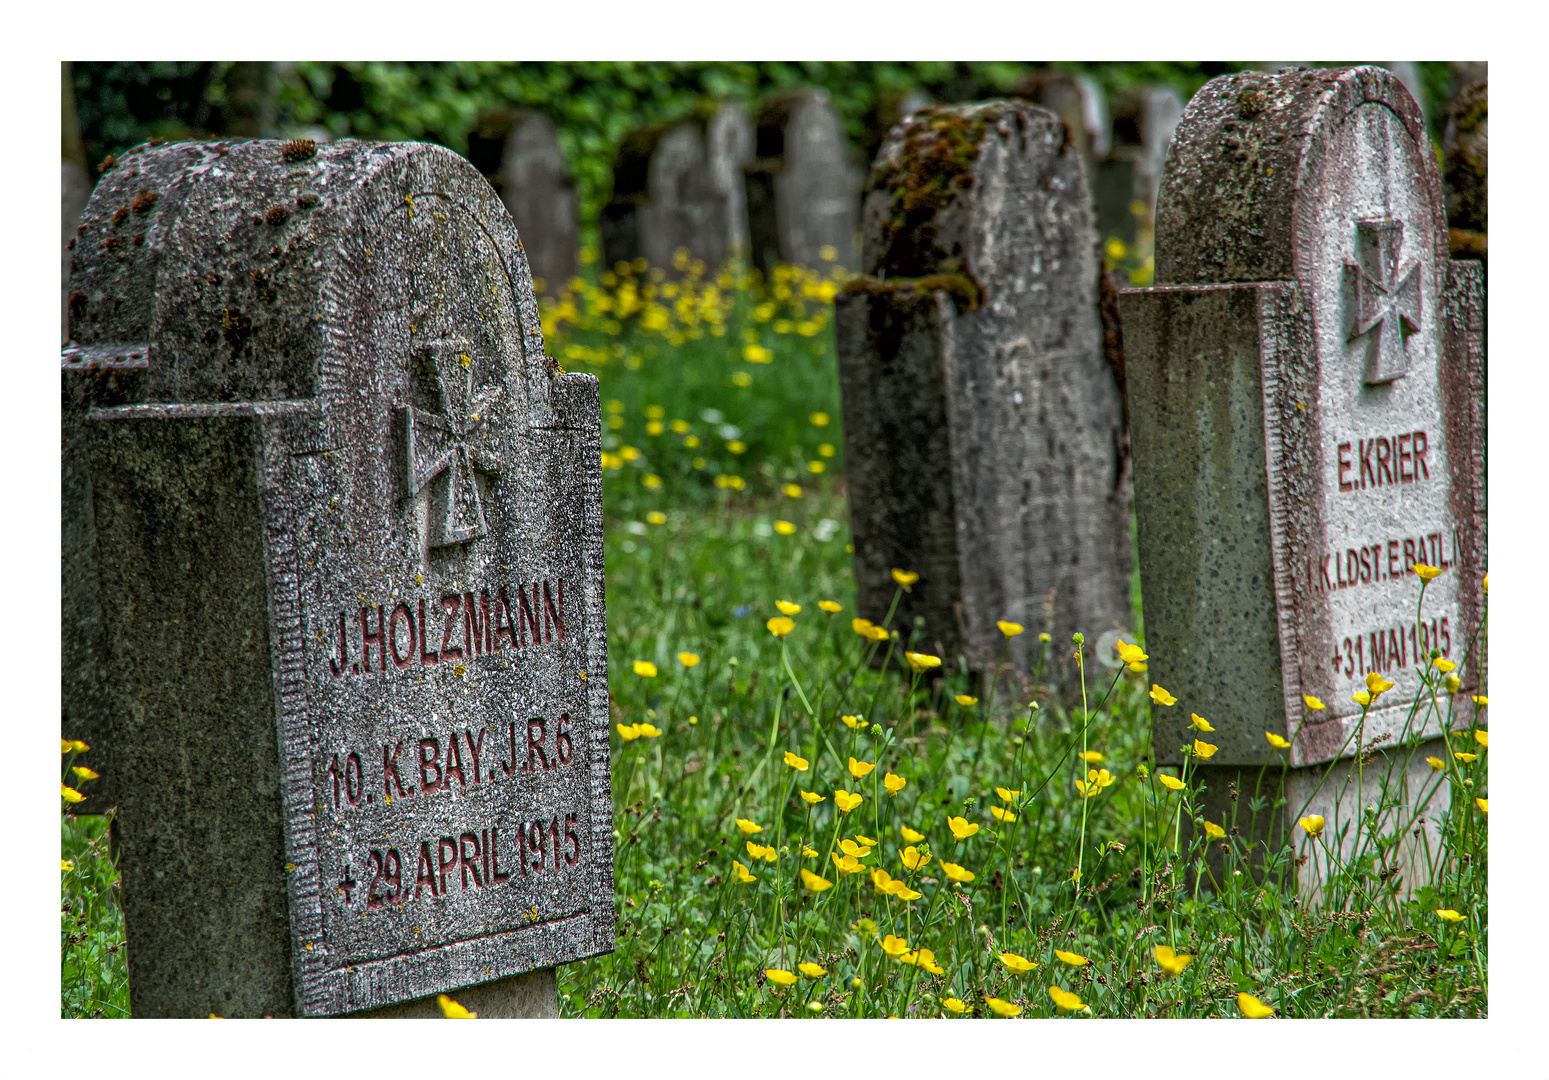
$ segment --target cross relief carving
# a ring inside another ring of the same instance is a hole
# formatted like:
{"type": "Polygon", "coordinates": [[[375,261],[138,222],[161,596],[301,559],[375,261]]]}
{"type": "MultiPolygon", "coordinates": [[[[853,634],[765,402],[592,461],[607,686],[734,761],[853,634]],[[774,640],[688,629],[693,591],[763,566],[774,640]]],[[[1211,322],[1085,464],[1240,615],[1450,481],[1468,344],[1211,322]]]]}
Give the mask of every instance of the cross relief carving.
{"type": "Polygon", "coordinates": [[[1421,318],[1421,283],[1419,262],[1412,259],[1401,266],[1400,261],[1404,224],[1395,220],[1357,221],[1356,263],[1345,263],[1346,276],[1354,282],[1354,302],[1350,312],[1348,340],[1368,336],[1364,381],[1370,386],[1390,382],[1406,375],[1408,366],[1404,335],[1419,330],[1421,318]]]}
{"type": "Polygon", "coordinates": [[[484,537],[488,531],[475,471],[499,475],[506,465],[493,444],[490,417],[501,393],[498,386],[476,388],[472,343],[461,337],[446,337],[415,345],[420,366],[418,377],[429,398],[439,400],[439,414],[410,405],[402,406],[407,490],[415,498],[443,474],[447,474],[446,499],[440,530],[430,537],[430,547],[452,546],[484,537]]]}

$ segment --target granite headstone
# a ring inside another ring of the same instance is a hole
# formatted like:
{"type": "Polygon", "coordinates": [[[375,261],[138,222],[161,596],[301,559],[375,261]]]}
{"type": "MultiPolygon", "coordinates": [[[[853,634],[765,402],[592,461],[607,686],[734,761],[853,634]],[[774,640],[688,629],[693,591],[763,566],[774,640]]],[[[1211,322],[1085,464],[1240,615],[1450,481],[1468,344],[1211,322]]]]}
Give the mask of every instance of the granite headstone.
{"type": "Polygon", "coordinates": [[[426,1008],[431,995],[473,986],[495,1012],[554,1013],[552,966],[612,949],[614,931],[597,382],[546,360],[530,276],[508,213],[471,164],[439,146],[344,141],[328,146],[267,141],[179,144],[129,151],[102,178],[85,213],[75,268],[75,339],[63,362],[82,390],[105,650],[132,1008],[142,1016],[313,1016],[426,1008]]]}
{"type": "Polygon", "coordinates": [[[1159,761],[1177,763],[1192,734],[1188,716],[1196,711],[1214,725],[1218,752],[1200,772],[1217,801],[1238,772],[1278,758],[1265,733],[1291,741],[1288,815],[1319,791],[1310,808],[1330,820],[1330,837],[1369,801],[1386,776],[1412,816],[1432,798],[1422,739],[1439,734],[1437,715],[1423,707],[1410,717],[1430,650],[1458,664],[1465,693],[1476,686],[1483,665],[1479,630],[1486,556],[1483,402],[1483,282],[1479,263],[1450,261],[1440,176],[1421,112],[1397,78],[1377,67],[1228,75],[1206,84],[1185,110],[1160,193],[1156,288],[1126,291],[1121,299],[1150,676],[1181,703],[1154,712],[1153,742],[1159,761]],[[1354,754],[1365,748],[1389,760],[1365,766],[1367,789],[1339,798],[1354,754]],[[1396,685],[1377,699],[1354,746],[1366,676],[1374,671],[1396,685]],[[1443,569],[1426,589],[1423,622],[1415,618],[1421,583],[1415,563],[1443,569]],[[1327,767],[1340,775],[1318,789],[1327,767]]]}
{"type": "Polygon", "coordinates": [[[575,277],[578,245],[577,194],[553,122],[537,110],[502,110],[485,115],[469,136],[469,159],[487,178],[501,198],[515,224],[538,291],[560,291],[575,277]]]}
{"type": "MultiPolygon", "coordinates": [[[[892,569],[919,572],[894,621],[907,632],[917,616],[926,620],[918,648],[950,659],[963,652],[977,671],[989,671],[1002,646],[998,620],[1019,622],[1033,632],[1012,639],[1007,661],[1024,674],[1036,651],[1050,593],[1054,596],[1052,630],[1060,643],[1080,629],[1093,647],[1102,633],[1131,625],[1130,493],[1122,450],[1122,402],[1113,372],[1104,359],[1098,311],[1099,270],[1090,198],[1080,155],[1056,115],[1021,101],[924,109],[894,128],[872,172],[865,197],[863,276],[848,282],[835,302],[859,614],[875,620],[884,616],[896,590],[892,569]]],[[[1056,670],[1074,668],[1063,645],[1052,651],[1056,670]]]]}
{"type": "Polygon", "coordinates": [[[649,265],[674,274],[682,271],[680,251],[712,268],[746,252],[748,241],[747,209],[740,170],[752,157],[753,133],[746,112],[734,102],[720,102],[682,121],[632,133],[624,139],[615,160],[613,194],[601,212],[599,224],[604,257],[609,267],[643,257],[649,265]]]}
{"type": "Polygon", "coordinates": [[[754,158],[745,170],[752,264],[766,275],[777,261],[819,269],[831,265],[854,268],[863,171],[853,163],[841,119],[823,91],[804,88],[782,92],[764,101],[756,112],[754,158]]]}

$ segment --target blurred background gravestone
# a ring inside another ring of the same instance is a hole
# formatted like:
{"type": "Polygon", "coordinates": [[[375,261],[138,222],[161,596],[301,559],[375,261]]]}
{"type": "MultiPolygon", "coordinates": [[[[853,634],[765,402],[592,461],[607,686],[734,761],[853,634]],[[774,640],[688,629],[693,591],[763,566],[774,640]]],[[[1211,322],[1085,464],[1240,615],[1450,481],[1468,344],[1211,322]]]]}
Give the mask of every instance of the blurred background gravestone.
{"type": "Polygon", "coordinates": [[[699,114],[678,122],[632,133],[625,138],[615,159],[613,195],[602,209],[599,224],[604,258],[608,266],[644,258],[649,265],[674,273],[683,272],[679,251],[713,269],[748,247],[747,209],[740,180],[741,170],[752,154],[752,128],[743,107],[732,102],[708,103],[699,114]]]}
{"type": "Polygon", "coordinates": [[[863,171],[854,164],[841,120],[823,91],[804,88],[783,92],[764,101],[755,114],[754,158],[745,168],[752,265],[766,275],[777,261],[816,268],[834,265],[854,268],[859,198],[863,171]]]}
{"type": "Polygon", "coordinates": [[[516,225],[538,292],[559,291],[575,276],[578,247],[578,223],[575,187],[551,119],[537,110],[501,110],[485,115],[468,137],[468,158],[492,184],[516,225]]]}
{"type": "Polygon", "coordinates": [[[977,671],[989,672],[1003,645],[998,620],[1020,622],[1032,632],[1011,639],[1008,660],[1023,693],[1039,648],[1037,631],[1052,630],[1051,665],[1056,676],[1074,669],[1068,644],[1075,629],[1086,633],[1089,653],[1104,632],[1130,626],[1130,491],[1122,459],[1121,395],[1101,350],[1095,229],[1081,156],[1056,115],[1020,101],[930,108],[906,120],[885,143],[866,188],[863,269],[835,301],[859,614],[881,621],[894,597],[893,568],[921,575],[899,604],[895,625],[907,643],[916,617],[925,620],[915,648],[952,662],[961,653],[977,671]]]}
{"type": "Polygon", "coordinates": [[[128,150],[105,172],[85,212],[74,278],[74,344],[63,351],[66,378],[82,383],[78,432],[91,458],[89,501],[99,568],[123,902],[133,1009],[138,1016],[426,1014],[436,993],[471,987],[484,1015],[556,1015],[553,966],[612,949],[614,923],[597,380],[559,372],[545,357],[535,298],[510,218],[480,175],[461,156],[424,143],[240,141],[172,144],[128,150]]]}
{"type": "Polygon", "coordinates": [[[1443,147],[1445,163],[1446,201],[1452,255],[1458,258],[1487,259],[1488,84],[1484,80],[1463,86],[1453,102],[1447,117],[1443,147]]]}
{"type": "Polygon", "coordinates": [[[1381,859],[1388,874],[1424,857],[1416,816],[1426,816],[1432,850],[1438,838],[1430,799],[1446,800],[1424,758],[1448,753],[1416,672],[1435,656],[1455,666],[1463,694],[1479,684],[1485,547],[1483,274],[1477,263],[1449,259],[1441,179],[1424,116],[1397,77],[1377,67],[1237,74],[1212,80],[1189,102],[1161,190],[1155,288],[1125,292],[1122,305],[1150,677],[1177,697],[1177,708],[1153,707],[1153,743],[1159,763],[1179,765],[1194,734],[1191,712],[1214,724],[1215,755],[1189,772],[1206,786],[1203,804],[1212,822],[1231,818],[1230,785],[1250,791],[1262,766],[1284,760],[1265,734],[1289,741],[1286,804],[1268,824],[1281,837],[1309,810],[1327,818],[1329,842],[1352,854],[1367,803],[1384,806],[1368,828],[1400,838],[1381,859]],[[1372,674],[1392,682],[1366,715],[1353,695],[1369,691],[1372,674]],[[1417,622],[1418,563],[1439,568],[1417,622]],[[1363,789],[1354,764],[1365,755],[1363,789]]]}
{"type": "Polygon", "coordinates": [[[1153,264],[1156,200],[1166,156],[1185,102],[1175,89],[1163,86],[1132,86],[1113,99],[1110,150],[1097,165],[1095,187],[1099,233],[1105,245],[1105,254],[1111,262],[1136,267],[1140,278],[1148,281],[1153,264]]]}

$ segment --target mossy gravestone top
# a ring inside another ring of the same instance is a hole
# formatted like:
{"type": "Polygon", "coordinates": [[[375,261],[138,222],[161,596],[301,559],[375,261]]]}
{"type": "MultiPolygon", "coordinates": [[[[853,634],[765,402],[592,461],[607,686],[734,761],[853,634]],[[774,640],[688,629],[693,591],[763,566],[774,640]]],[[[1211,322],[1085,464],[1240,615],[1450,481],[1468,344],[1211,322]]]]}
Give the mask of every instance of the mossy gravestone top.
{"type": "Polygon", "coordinates": [[[1159,759],[1174,759],[1191,738],[1188,715],[1197,711],[1215,726],[1216,764],[1256,766],[1276,753],[1265,732],[1290,740],[1292,764],[1319,763],[1350,755],[1370,672],[1397,684],[1378,698],[1364,724],[1363,743],[1439,732],[1436,710],[1411,712],[1431,650],[1454,664],[1467,692],[1482,669],[1480,630],[1486,557],[1483,400],[1483,283],[1479,265],[1450,261],[1440,177],[1420,110],[1392,73],[1364,68],[1228,76],[1212,81],[1191,100],[1178,129],[1160,194],[1155,287],[1122,295],[1143,594],[1151,677],[1179,698],[1180,708],[1156,710],[1154,743],[1159,759]],[[1417,621],[1418,564],[1439,567],[1417,621]]]}
{"type": "Polygon", "coordinates": [[[513,226],[493,191],[463,158],[428,144],[252,142],[140,147],[104,175],[86,212],[75,267],[75,342],[64,362],[96,394],[86,420],[109,691],[132,998],[137,1015],[330,1015],[406,1002],[608,951],[614,939],[597,380],[560,372],[545,358],[530,277],[513,226]]]}
{"type": "Polygon", "coordinates": [[[1026,674],[1051,607],[1054,668],[1072,672],[1069,642],[1078,629],[1094,647],[1101,634],[1130,625],[1130,501],[1119,387],[1104,358],[1098,310],[1099,269],[1090,198],[1080,154],[1053,113],[1025,103],[992,103],[924,109],[895,126],[877,158],[864,201],[863,277],[850,281],[837,299],[836,322],[860,614],[879,621],[895,595],[894,568],[921,575],[899,606],[896,624],[907,641],[917,617],[925,620],[916,648],[951,661],[963,651],[976,670],[989,671],[1002,649],[1001,619],[1024,624],[1031,632],[1012,639],[1007,661],[1026,674]]]}

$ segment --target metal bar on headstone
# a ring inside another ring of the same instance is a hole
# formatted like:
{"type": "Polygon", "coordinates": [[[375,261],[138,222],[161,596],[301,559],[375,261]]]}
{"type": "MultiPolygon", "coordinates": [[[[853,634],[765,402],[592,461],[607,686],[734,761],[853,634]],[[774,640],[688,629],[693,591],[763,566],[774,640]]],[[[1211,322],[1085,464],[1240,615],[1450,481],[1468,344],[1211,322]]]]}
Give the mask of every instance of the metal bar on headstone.
{"type": "Polygon", "coordinates": [[[1080,629],[1093,653],[1101,635],[1131,626],[1130,494],[1123,445],[1120,390],[1104,357],[1098,310],[1099,269],[1090,200],[1080,155],[1052,112],[1017,101],[924,109],[894,128],[873,169],[865,200],[863,276],[847,283],[835,303],[859,613],[876,621],[885,616],[896,590],[892,569],[921,575],[901,601],[894,624],[907,642],[918,617],[925,621],[916,648],[951,659],[962,652],[976,671],[990,671],[1002,647],[1001,619],[1022,624],[1031,632],[1011,639],[1007,662],[1025,681],[1039,652],[1038,630],[1051,629],[1050,665],[1056,674],[1073,672],[1071,634],[1080,629]]]}
{"type": "Polygon", "coordinates": [[[437,993],[467,989],[488,1015],[555,1015],[553,966],[611,950],[614,928],[597,381],[546,360],[533,287],[512,222],[491,188],[463,158],[434,145],[249,141],[139,147],[104,174],[86,211],[76,265],[76,345],[62,359],[86,453],[110,737],[133,1011],[144,1016],[423,1015],[437,993]]]}
{"type": "Polygon", "coordinates": [[[577,195],[553,122],[538,110],[525,110],[501,110],[484,116],[469,135],[469,160],[488,178],[515,222],[538,292],[559,292],[575,277],[578,242],[577,195]]]}
{"type": "MultiPolygon", "coordinates": [[[[1262,765],[1284,760],[1267,736],[1290,741],[1286,817],[1271,824],[1284,837],[1300,812],[1323,814],[1330,842],[1373,801],[1387,773],[1405,821],[1448,798],[1425,759],[1441,751],[1438,717],[1418,695],[1431,652],[1457,665],[1463,692],[1476,692],[1484,669],[1480,629],[1486,556],[1483,475],[1483,281],[1477,264],[1450,261],[1438,170],[1422,114],[1396,77],[1378,67],[1235,74],[1213,80],[1187,105],[1161,188],[1155,287],[1121,295],[1149,676],[1177,697],[1178,707],[1153,709],[1153,744],[1159,762],[1177,764],[1192,738],[1191,712],[1214,725],[1215,756],[1191,770],[1206,783],[1207,817],[1221,821],[1231,781],[1247,792],[1262,765]],[[1377,698],[1362,724],[1361,694],[1372,674],[1396,684],[1377,698]],[[1426,588],[1423,622],[1415,616],[1422,585],[1415,564],[1442,568],[1426,588]],[[1362,751],[1380,756],[1363,770],[1368,789],[1348,793],[1362,751]]],[[[1421,857],[1405,825],[1399,861],[1421,857]]],[[[1385,801],[1380,828],[1394,828],[1398,813],[1385,801]]],[[[1435,848],[1438,811],[1423,813],[1435,848]]]]}
{"type": "Polygon", "coordinates": [[[824,91],[801,88],[782,92],[764,101],[756,111],[754,157],[745,169],[752,264],[766,276],[777,261],[818,269],[854,266],[863,171],[853,163],[842,122],[824,91]]]}

